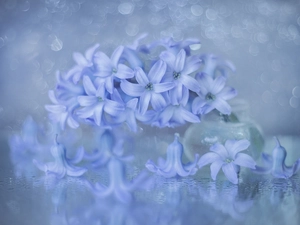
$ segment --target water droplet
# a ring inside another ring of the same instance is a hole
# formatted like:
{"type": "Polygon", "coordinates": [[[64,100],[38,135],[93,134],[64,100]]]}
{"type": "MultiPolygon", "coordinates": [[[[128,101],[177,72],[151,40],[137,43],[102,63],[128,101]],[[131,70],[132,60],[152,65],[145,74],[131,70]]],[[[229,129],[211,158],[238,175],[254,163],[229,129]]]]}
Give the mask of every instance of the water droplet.
{"type": "Polygon", "coordinates": [[[201,44],[194,44],[189,46],[191,50],[195,50],[193,51],[198,50],[201,48],[201,44]]]}
{"type": "Polygon", "coordinates": [[[218,13],[216,10],[212,9],[207,9],[206,12],[206,16],[209,20],[213,20],[217,19],[218,13]]]}
{"type": "Polygon", "coordinates": [[[24,1],[19,4],[20,10],[24,11],[25,12],[29,10],[30,8],[30,2],[28,1],[24,1]]]}
{"type": "Polygon", "coordinates": [[[299,102],[300,100],[297,98],[293,96],[294,97],[291,97],[289,102],[291,107],[296,108],[300,107],[299,106],[299,102]]]}
{"type": "Polygon", "coordinates": [[[191,11],[194,16],[201,16],[203,13],[203,8],[199,5],[192,5],[191,7],[191,11]]]}
{"type": "Polygon", "coordinates": [[[125,29],[127,34],[130,36],[134,36],[137,35],[138,31],[139,33],[139,28],[138,26],[133,24],[128,24],[130,25],[127,25],[125,29]]]}
{"type": "Polygon", "coordinates": [[[0,47],[1,49],[4,45],[4,40],[1,36],[0,38],[0,47]]]}
{"type": "Polygon", "coordinates": [[[262,100],[266,103],[270,103],[271,102],[273,97],[272,98],[272,93],[269,91],[265,91],[262,95],[262,100]]]}
{"type": "Polygon", "coordinates": [[[118,7],[118,10],[121,14],[126,15],[132,13],[133,9],[134,9],[134,5],[132,3],[126,2],[125,3],[121,3],[118,7]]]}
{"type": "Polygon", "coordinates": [[[9,29],[5,32],[5,36],[8,41],[13,41],[15,39],[16,35],[16,31],[13,29],[11,28],[9,29]]]}
{"type": "Polygon", "coordinates": [[[278,82],[280,81],[275,80],[273,82],[272,80],[270,87],[272,91],[277,92],[280,90],[281,86],[282,85],[278,82]]]}
{"type": "Polygon", "coordinates": [[[60,51],[63,47],[63,42],[59,39],[57,38],[53,40],[50,46],[51,46],[51,50],[56,51],[60,51]]]}
{"type": "Polygon", "coordinates": [[[293,88],[292,93],[294,97],[300,98],[300,86],[297,86],[293,88]]]}

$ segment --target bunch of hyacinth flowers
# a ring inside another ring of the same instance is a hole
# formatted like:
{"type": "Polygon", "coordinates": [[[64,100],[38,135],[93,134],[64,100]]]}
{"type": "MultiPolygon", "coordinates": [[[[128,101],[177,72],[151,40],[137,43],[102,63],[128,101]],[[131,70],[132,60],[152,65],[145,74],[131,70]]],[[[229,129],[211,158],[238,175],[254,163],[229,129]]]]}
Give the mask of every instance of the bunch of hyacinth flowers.
{"type": "MultiPolygon", "coordinates": [[[[72,130],[84,125],[101,130],[100,145],[97,150],[91,153],[86,152],[83,147],[77,150],[76,155],[71,159],[67,157],[67,150],[59,140],[59,134],[52,138],[51,144],[41,144],[36,136],[38,132],[36,124],[30,118],[24,125],[22,135],[13,136],[10,140],[11,154],[14,165],[20,165],[20,161],[29,156],[35,167],[48,174],[53,174],[60,179],[66,176],[81,176],[89,171],[89,167],[99,168],[104,166],[108,168],[111,184],[108,186],[98,183],[85,182],[98,197],[104,197],[112,194],[125,203],[131,200],[131,192],[145,184],[146,174],[142,173],[134,180],[128,182],[125,177],[125,163],[130,162],[134,156],[124,156],[123,145],[124,140],[114,131],[125,125],[133,133],[138,132],[140,126],[153,126],[161,129],[165,127],[177,128],[187,123],[201,123],[201,119],[207,114],[216,112],[222,116],[227,116],[231,114],[231,105],[227,102],[237,95],[236,89],[225,85],[230,71],[236,70],[232,64],[214,55],[197,53],[201,42],[197,39],[187,39],[177,42],[170,38],[166,38],[147,44],[141,44],[147,36],[143,35],[131,45],[117,47],[110,56],[101,51],[101,46],[97,44],[87,50],[84,55],[76,52],[72,55],[77,64],[65,73],[56,72],[57,85],[55,89],[49,91],[49,98],[53,104],[44,106],[48,112],[51,123],[58,125],[61,131],[65,130],[67,124],[72,130]],[[55,161],[45,162],[45,158],[40,155],[49,154],[55,161]]],[[[242,166],[260,173],[272,173],[275,177],[288,178],[299,170],[300,159],[290,168],[283,163],[287,154],[263,155],[265,162],[264,167],[258,167],[252,156],[241,152],[247,149],[251,143],[247,140],[228,140],[224,143],[217,143],[211,146],[208,152],[199,158],[196,153],[194,162],[184,164],[181,160],[184,149],[179,136],[175,131],[174,140],[167,148],[167,160],[159,158],[157,165],[152,160],[148,160],[145,165],[148,170],[166,178],[191,176],[195,174],[199,168],[211,163],[211,176],[214,181],[221,168],[230,182],[238,185],[238,175],[242,166]]],[[[285,151],[277,139],[277,145],[274,151],[285,151]]]]}

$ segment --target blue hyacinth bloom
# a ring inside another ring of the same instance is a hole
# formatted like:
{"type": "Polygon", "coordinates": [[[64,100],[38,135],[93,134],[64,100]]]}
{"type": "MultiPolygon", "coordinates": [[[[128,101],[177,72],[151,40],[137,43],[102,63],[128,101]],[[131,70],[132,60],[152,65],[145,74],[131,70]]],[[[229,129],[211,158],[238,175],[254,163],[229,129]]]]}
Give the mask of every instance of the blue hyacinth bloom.
{"type": "Polygon", "coordinates": [[[227,140],[224,145],[217,143],[210,147],[210,151],[202,156],[199,160],[198,165],[200,169],[207,164],[211,164],[210,168],[211,170],[211,176],[213,180],[216,180],[216,177],[221,167],[223,171],[228,180],[236,185],[238,182],[238,175],[241,166],[246,167],[253,169],[255,168],[256,163],[251,156],[240,152],[245,150],[249,147],[250,143],[249,141],[244,139],[245,140],[227,140]]]}

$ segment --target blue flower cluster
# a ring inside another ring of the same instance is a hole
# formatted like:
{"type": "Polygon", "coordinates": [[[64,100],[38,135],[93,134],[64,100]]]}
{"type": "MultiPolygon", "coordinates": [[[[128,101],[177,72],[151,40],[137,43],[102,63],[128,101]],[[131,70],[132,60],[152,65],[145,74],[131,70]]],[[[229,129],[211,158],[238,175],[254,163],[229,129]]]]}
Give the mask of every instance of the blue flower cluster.
{"type": "Polygon", "coordinates": [[[146,37],[144,35],[129,46],[120,46],[115,49],[110,57],[100,50],[98,43],[86,51],[85,55],[78,53],[73,54],[76,65],[64,74],[57,72],[57,82],[56,89],[49,91],[49,97],[53,104],[44,106],[50,112],[49,116],[52,121],[60,124],[61,129],[65,128],[66,123],[72,128],[76,128],[82,123],[87,123],[101,127],[111,127],[126,123],[133,132],[137,131],[137,121],[161,128],[180,126],[187,122],[199,123],[201,115],[206,114],[215,109],[224,114],[231,114],[231,107],[226,101],[235,97],[237,93],[235,89],[225,86],[227,77],[227,71],[235,69],[230,63],[212,55],[192,53],[193,46],[200,46],[200,41],[196,39],[188,39],[178,42],[170,38],[164,39],[148,44],[140,44],[141,40],[146,37]],[[156,54],[161,48],[162,52],[156,54]]]}

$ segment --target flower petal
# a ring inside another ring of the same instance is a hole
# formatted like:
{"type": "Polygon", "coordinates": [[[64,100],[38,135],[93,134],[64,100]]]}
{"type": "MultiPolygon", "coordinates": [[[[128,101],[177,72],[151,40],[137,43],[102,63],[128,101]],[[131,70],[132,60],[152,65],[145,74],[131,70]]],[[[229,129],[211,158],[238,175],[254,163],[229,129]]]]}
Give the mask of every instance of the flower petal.
{"type": "Polygon", "coordinates": [[[134,110],[136,109],[138,101],[138,98],[134,98],[130,100],[126,103],[126,107],[131,109],[134,110]]]}
{"type": "Polygon", "coordinates": [[[175,60],[174,69],[175,72],[182,72],[184,68],[186,56],[186,51],[185,53],[184,49],[181,49],[177,55],[175,60]]]}
{"type": "Polygon", "coordinates": [[[232,158],[233,159],[235,158],[237,153],[246,149],[250,146],[250,142],[248,140],[244,139],[240,140],[227,140],[225,143],[225,147],[228,151],[230,155],[232,158]]]}
{"type": "Polygon", "coordinates": [[[117,102],[110,100],[106,99],[104,109],[105,112],[113,116],[118,116],[120,113],[124,112],[125,108],[124,105],[121,104],[117,102]]]}
{"type": "Polygon", "coordinates": [[[211,176],[213,180],[216,180],[216,177],[219,171],[224,164],[224,163],[219,157],[219,159],[213,162],[210,167],[211,171],[211,176]]]}
{"type": "Polygon", "coordinates": [[[117,68],[119,61],[120,58],[124,49],[124,46],[120,46],[116,48],[112,54],[111,59],[111,60],[113,67],[117,68]]]}
{"type": "Polygon", "coordinates": [[[200,118],[189,111],[182,107],[180,111],[180,114],[182,118],[186,121],[193,123],[198,123],[200,122],[200,118]]]}
{"type": "Polygon", "coordinates": [[[187,75],[192,73],[199,69],[202,63],[202,60],[197,56],[191,56],[186,59],[186,61],[185,66],[182,72],[182,74],[186,74],[187,75]]]}
{"type": "Polygon", "coordinates": [[[94,109],[94,119],[95,123],[99,126],[101,125],[102,117],[104,105],[104,103],[99,103],[94,109]]]}
{"type": "Polygon", "coordinates": [[[80,105],[83,106],[90,106],[96,103],[97,101],[97,97],[93,96],[78,96],[77,99],[80,105]]]}
{"type": "Polygon", "coordinates": [[[73,58],[76,63],[81,66],[85,66],[89,63],[88,62],[82,54],[77,52],[74,52],[73,54],[73,58]]]}
{"type": "Polygon", "coordinates": [[[223,76],[218,76],[218,77],[214,79],[213,84],[211,87],[210,91],[212,94],[216,94],[220,92],[224,87],[226,83],[226,78],[223,76]]]}
{"type": "Polygon", "coordinates": [[[112,63],[108,56],[105,53],[101,52],[97,52],[94,57],[94,60],[97,68],[97,72],[94,74],[95,76],[106,77],[111,75],[112,74],[112,70],[113,68],[112,63]]]}
{"type": "Polygon", "coordinates": [[[199,168],[201,168],[206,165],[212,163],[216,161],[221,160],[220,156],[217,154],[213,152],[209,152],[205,154],[199,159],[198,164],[199,168]]]}
{"type": "Polygon", "coordinates": [[[225,100],[229,100],[233,98],[237,95],[237,91],[233,88],[229,87],[224,87],[222,91],[217,94],[216,96],[225,100]]]}
{"type": "Polygon", "coordinates": [[[146,74],[145,73],[142,68],[137,68],[135,72],[135,77],[137,81],[140,85],[145,86],[150,82],[146,74]]]}
{"type": "Polygon", "coordinates": [[[229,156],[227,151],[225,147],[221,144],[217,143],[215,144],[210,147],[210,151],[212,151],[216,153],[221,157],[223,158],[221,159],[225,159],[229,156]]]}
{"type": "Polygon", "coordinates": [[[130,96],[137,97],[142,95],[145,91],[145,87],[139,84],[133,84],[129,82],[126,80],[122,80],[120,85],[122,90],[125,93],[130,96]]]}
{"type": "Polygon", "coordinates": [[[165,108],[160,114],[158,118],[157,122],[159,125],[159,127],[163,127],[165,126],[167,122],[169,122],[173,115],[174,111],[174,106],[169,106],[165,108]]]}
{"type": "Polygon", "coordinates": [[[161,59],[166,62],[169,67],[173,68],[175,63],[176,58],[171,52],[165,51],[160,54],[160,59],[161,59]]]}
{"type": "Polygon", "coordinates": [[[155,111],[159,111],[163,109],[166,105],[166,101],[165,100],[161,94],[153,93],[151,95],[151,104],[153,108],[155,111]]]}
{"type": "Polygon", "coordinates": [[[220,98],[218,98],[212,102],[211,106],[215,108],[220,112],[223,114],[227,115],[231,114],[231,106],[224,100],[220,98]]]}
{"type": "Polygon", "coordinates": [[[192,105],[192,112],[195,114],[202,114],[203,112],[202,107],[206,104],[205,100],[199,97],[197,97],[193,100],[192,105]]]}
{"type": "Polygon", "coordinates": [[[60,105],[45,105],[45,109],[50,112],[55,114],[59,114],[67,111],[65,110],[67,109],[66,106],[60,105]]]}
{"type": "Polygon", "coordinates": [[[151,97],[151,93],[150,92],[146,92],[140,96],[139,106],[140,108],[140,113],[143,114],[147,111],[151,97]]]}
{"type": "Polygon", "coordinates": [[[116,72],[115,76],[121,79],[125,79],[132,78],[134,75],[134,73],[132,69],[127,66],[123,64],[118,64],[117,73],[116,72]]]}
{"type": "Polygon", "coordinates": [[[148,74],[149,80],[153,83],[159,83],[162,79],[165,73],[167,68],[167,64],[162,60],[158,60],[151,68],[148,74]]]}
{"type": "Polygon", "coordinates": [[[200,86],[198,82],[192,77],[188,75],[182,75],[180,79],[181,83],[187,88],[192,91],[196,92],[200,91],[200,86]]]}
{"type": "Polygon", "coordinates": [[[87,50],[85,53],[85,58],[90,61],[92,61],[95,51],[99,48],[100,45],[98,43],[96,44],[95,45],[88,49],[87,50]]]}
{"type": "Polygon", "coordinates": [[[253,169],[255,169],[256,163],[251,156],[248,155],[243,153],[238,153],[236,156],[235,161],[234,159],[234,164],[241,166],[246,167],[253,169]]]}
{"type": "Polygon", "coordinates": [[[237,174],[235,170],[234,165],[233,163],[227,163],[222,166],[222,169],[224,173],[228,180],[234,184],[237,184],[238,183],[238,179],[237,174]]]}
{"type": "Polygon", "coordinates": [[[96,93],[96,89],[90,78],[88,76],[84,76],[83,79],[83,83],[84,89],[88,96],[89,95],[94,96],[96,93]]]}
{"type": "Polygon", "coordinates": [[[174,87],[174,83],[172,82],[164,82],[166,83],[161,83],[153,84],[153,89],[155,93],[158,93],[165,92],[173,88],[174,87]]]}
{"type": "Polygon", "coordinates": [[[204,87],[207,91],[211,91],[211,88],[213,84],[213,81],[212,76],[211,78],[208,74],[201,72],[203,73],[197,73],[195,77],[198,82],[200,86],[200,87],[204,87]]]}

